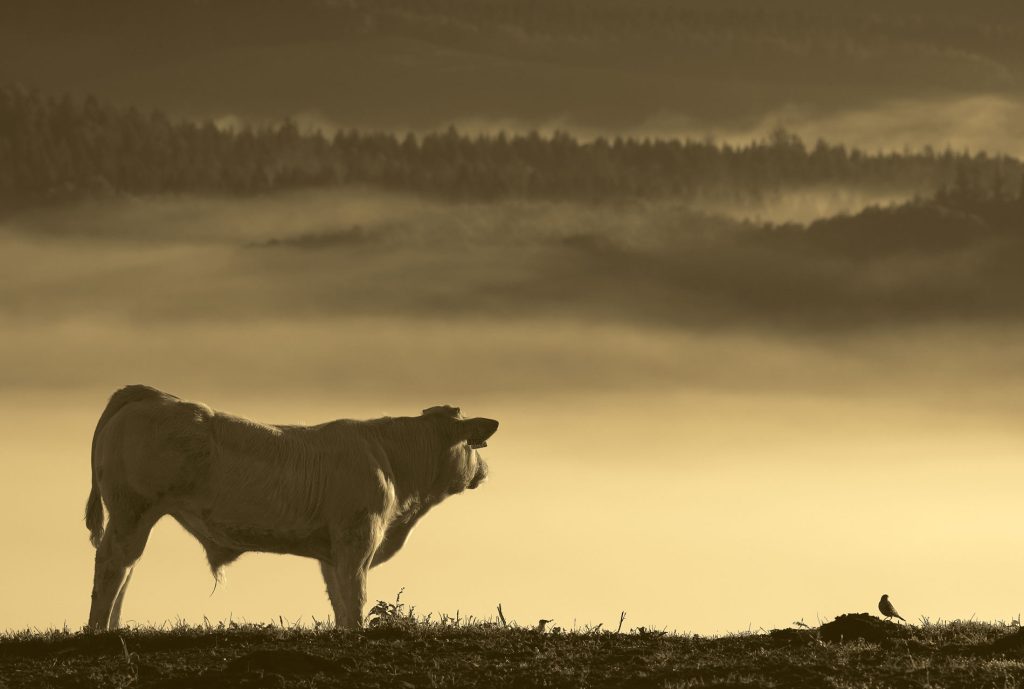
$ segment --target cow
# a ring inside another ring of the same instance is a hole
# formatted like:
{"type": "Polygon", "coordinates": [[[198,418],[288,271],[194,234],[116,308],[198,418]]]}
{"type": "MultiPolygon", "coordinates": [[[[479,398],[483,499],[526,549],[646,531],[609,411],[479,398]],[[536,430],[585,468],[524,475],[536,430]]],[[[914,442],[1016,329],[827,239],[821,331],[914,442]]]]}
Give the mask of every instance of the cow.
{"type": "Polygon", "coordinates": [[[129,385],[114,393],[99,419],[92,441],[92,485],[86,508],[86,525],[97,552],[88,627],[98,630],[118,628],[126,589],[154,524],[168,514],[201,543],[214,576],[219,579],[222,568],[246,552],[255,551],[298,555],[318,559],[338,628],[361,627],[368,570],[394,557],[420,518],[447,497],[481,485],[489,469],[477,451],[498,428],[498,421],[486,418],[464,418],[457,407],[442,405],[426,408],[420,416],[364,420],[337,420],[313,426],[263,424],[214,410],[204,404],[187,401],[145,385],[129,385]],[[104,504],[109,515],[104,529],[104,504]]]}

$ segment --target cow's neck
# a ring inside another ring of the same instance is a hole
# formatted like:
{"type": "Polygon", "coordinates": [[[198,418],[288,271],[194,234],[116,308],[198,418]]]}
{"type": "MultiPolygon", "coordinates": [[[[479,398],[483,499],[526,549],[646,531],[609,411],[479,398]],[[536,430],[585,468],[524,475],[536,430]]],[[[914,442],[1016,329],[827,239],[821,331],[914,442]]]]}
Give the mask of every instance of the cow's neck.
{"type": "Polygon", "coordinates": [[[437,502],[442,496],[437,495],[438,460],[442,453],[441,443],[429,433],[425,433],[421,424],[415,423],[416,419],[393,419],[394,426],[378,439],[387,459],[386,472],[394,488],[396,501],[400,505],[428,505],[437,502]]]}

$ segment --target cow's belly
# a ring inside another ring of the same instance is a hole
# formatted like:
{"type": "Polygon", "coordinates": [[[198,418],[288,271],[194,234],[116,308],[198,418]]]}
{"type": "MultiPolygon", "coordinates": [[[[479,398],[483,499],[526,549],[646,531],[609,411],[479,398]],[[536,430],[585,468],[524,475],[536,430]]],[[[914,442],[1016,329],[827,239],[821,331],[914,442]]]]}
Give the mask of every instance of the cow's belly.
{"type": "Polygon", "coordinates": [[[208,553],[219,552],[239,554],[246,552],[263,552],[298,555],[331,562],[330,536],[326,525],[298,525],[285,528],[251,524],[246,522],[218,519],[218,515],[209,512],[205,514],[182,510],[172,513],[173,517],[205,546],[208,553]]]}

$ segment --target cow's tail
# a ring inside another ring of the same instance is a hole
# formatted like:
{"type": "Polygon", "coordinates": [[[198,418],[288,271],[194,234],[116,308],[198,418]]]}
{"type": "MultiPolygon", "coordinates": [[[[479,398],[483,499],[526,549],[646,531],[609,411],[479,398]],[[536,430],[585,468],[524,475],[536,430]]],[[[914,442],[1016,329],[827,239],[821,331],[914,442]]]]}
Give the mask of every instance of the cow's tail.
{"type": "Polygon", "coordinates": [[[91,453],[91,490],[87,501],[85,513],[85,521],[90,534],[90,540],[94,547],[98,547],[104,532],[104,521],[103,506],[98,484],[98,479],[96,471],[96,451],[97,439],[101,431],[113,416],[117,414],[122,408],[131,403],[161,396],[163,393],[151,387],[142,385],[129,385],[119,390],[112,395],[97,424],[93,437],[91,453]]]}

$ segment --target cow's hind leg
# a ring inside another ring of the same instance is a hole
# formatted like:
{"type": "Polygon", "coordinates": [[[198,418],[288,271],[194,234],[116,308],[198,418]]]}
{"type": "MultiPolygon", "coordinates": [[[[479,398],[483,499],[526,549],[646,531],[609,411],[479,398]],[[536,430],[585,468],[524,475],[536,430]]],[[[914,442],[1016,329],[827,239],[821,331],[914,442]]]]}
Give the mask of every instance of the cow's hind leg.
{"type": "Polygon", "coordinates": [[[152,528],[159,515],[143,512],[142,514],[129,516],[112,514],[106,530],[97,550],[89,625],[91,629],[106,630],[119,624],[121,602],[126,588],[128,571],[142,554],[152,528]]]}
{"type": "Polygon", "coordinates": [[[114,601],[108,623],[109,628],[113,629],[120,627],[121,614],[123,603],[127,589],[131,581],[135,568],[133,564],[128,569],[125,579],[114,601]]]}

